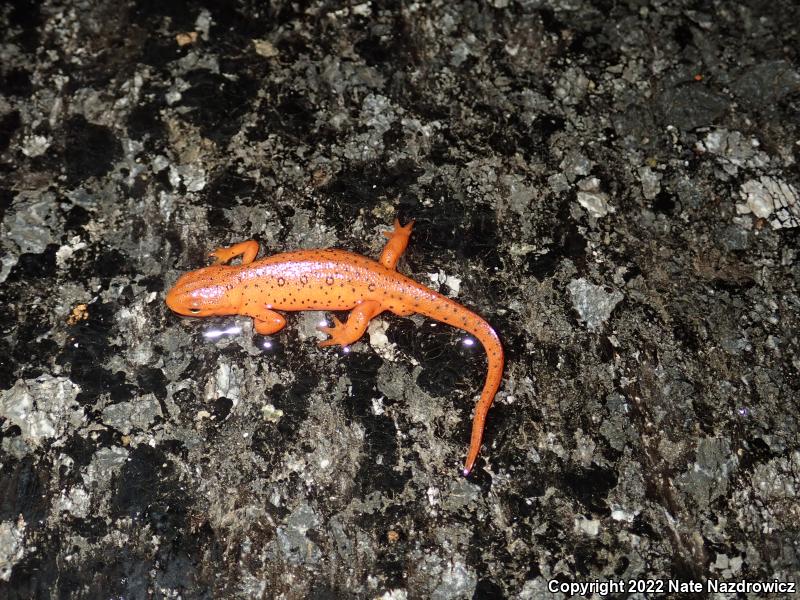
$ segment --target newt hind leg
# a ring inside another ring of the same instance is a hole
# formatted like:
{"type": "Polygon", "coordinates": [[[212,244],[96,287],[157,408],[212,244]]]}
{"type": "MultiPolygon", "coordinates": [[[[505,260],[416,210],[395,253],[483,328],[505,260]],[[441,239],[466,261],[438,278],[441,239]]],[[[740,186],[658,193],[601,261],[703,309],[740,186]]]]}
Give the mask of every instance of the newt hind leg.
{"type": "Polygon", "coordinates": [[[385,310],[381,306],[379,302],[372,300],[368,300],[363,302],[350,311],[347,321],[343,323],[333,316],[334,327],[318,326],[319,330],[330,335],[330,338],[319,342],[319,346],[324,347],[334,345],[348,346],[362,337],[368,325],[370,320],[385,310]]]}
{"type": "Polygon", "coordinates": [[[380,264],[390,269],[395,269],[399,259],[407,247],[414,222],[413,220],[408,223],[404,226],[400,225],[399,219],[395,219],[393,232],[385,231],[384,234],[389,240],[385,246],[379,259],[380,264]]]}
{"type": "Polygon", "coordinates": [[[242,257],[241,264],[247,265],[253,262],[259,250],[258,242],[254,240],[249,240],[232,245],[229,247],[220,247],[208,254],[216,259],[213,264],[224,264],[240,256],[242,257]]]}

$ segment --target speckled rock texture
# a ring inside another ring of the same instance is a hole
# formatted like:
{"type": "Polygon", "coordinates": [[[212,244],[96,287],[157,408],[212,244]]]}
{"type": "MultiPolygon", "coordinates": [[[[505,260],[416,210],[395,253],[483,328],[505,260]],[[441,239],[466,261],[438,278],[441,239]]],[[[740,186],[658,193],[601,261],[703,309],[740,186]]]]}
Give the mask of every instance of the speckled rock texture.
{"type": "MultiPolygon", "coordinates": [[[[800,12],[797,2],[502,0],[462,2],[56,1],[13,0],[0,7],[0,594],[4,598],[568,598],[552,584],[664,579],[679,582],[795,582],[800,571],[799,288],[800,12]],[[180,319],[164,306],[164,293],[182,272],[205,265],[211,249],[253,237],[270,253],[299,248],[338,247],[377,257],[394,216],[417,220],[410,246],[398,268],[482,314],[502,336],[508,361],[476,471],[461,477],[474,403],[486,373],[483,351],[457,330],[419,318],[381,317],[349,352],[316,346],[321,313],[293,313],[285,330],[267,339],[245,318],[180,319]]],[[[642,590],[608,598],[689,597],[672,591],[647,594],[642,590]]]]}

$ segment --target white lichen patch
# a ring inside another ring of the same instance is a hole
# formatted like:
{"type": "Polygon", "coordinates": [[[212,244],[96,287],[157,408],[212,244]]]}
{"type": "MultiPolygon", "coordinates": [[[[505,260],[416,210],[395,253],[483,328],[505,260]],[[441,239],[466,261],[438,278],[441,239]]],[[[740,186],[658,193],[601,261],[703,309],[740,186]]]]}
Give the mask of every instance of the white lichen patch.
{"type": "Polygon", "coordinates": [[[394,589],[386,592],[380,596],[377,597],[377,600],[407,600],[408,594],[406,590],[402,589],[394,589]]]}
{"type": "Polygon", "coordinates": [[[595,164],[584,154],[578,150],[571,150],[559,164],[559,172],[571,182],[576,180],[580,177],[586,177],[591,171],[595,164]]]}
{"type": "Polygon", "coordinates": [[[265,58],[273,58],[278,56],[279,52],[277,48],[269,41],[264,39],[255,39],[251,41],[257,54],[265,58]]]}
{"type": "Polygon", "coordinates": [[[172,185],[177,188],[180,183],[183,183],[189,192],[194,192],[201,191],[207,185],[207,175],[205,170],[201,165],[192,163],[193,164],[174,165],[170,165],[169,180],[172,185]]]}
{"type": "Polygon", "coordinates": [[[277,423],[281,418],[284,414],[284,411],[275,407],[272,403],[267,403],[262,406],[261,411],[262,417],[265,421],[273,423],[277,423]]]}
{"type": "Polygon", "coordinates": [[[30,191],[18,193],[13,204],[14,209],[10,210],[3,221],[6,231],[5,236],[16,244],[22,253],[40,253],[45,251],[47,245],[55,241],[55,237],[52,231],[56,224],[56,208],[57,204],[55,194],[51,192],[30,191]]]}
{"type": "Polygon", "coordinates": [[[563,74],[556,83],[553,91],[555,96],[565,104],[570,105],[577,105],[591,89],[595,87],[594,82],[589,79],[583,70],[577,67],[569,67],[563,74]]]}
{"type": "Polygon", "coordinates": [[[143,430],[148,430],[157,417],[163,416],[159,402],[153,394],[146,394],[133,400],[112,404],[104,408],[102,414],[102,422],[126,435],[131,433],[134,429],[143,430]]]}
{"type": "Polygon", "coordinates": [[[652,170],[651,168],[645,166],[638,169],[638,174],[642,187],[643,194],[646,199],[651,200],[655,198],[661,192],[661,184],[662,174],[652,170]]]}
{"type": "Polygon", "coordinates": [[[708,153],[715,156],[725,172],[735,175],[740,167],[759,168],[765,166],[769,161],[769,157],[763,152],[759,150],[759,141],[755,138],[749,138],[737,131],[730,131],[723,128],[709,131],[704,140],[698,142],[694,149],[701,153],[708,153]]]}
{"type": "Polygon", "coordinates": [[[388,325],[383,319],[373,319],[369,324],[367,331],[371,347],[383,358],[388,361],[392,361],[396,360],[396,346],[390,342],[386,333],[388,325]]]}
{"type": "Polygon", "coordinates": [[[592,284],[582,278],[570,282],[567,288],[572,298],[573,306],[590,331],[596,330],[608,320],[614,308],[623,298],[623,294],[619,291],[608,292],[604,287],[592,284]]]}
{"type": "Polygon", "coordinates": [[[600,190],[600,180],[595,177],[587,177],[578,182],[577,201],[593,218],[600,218],[605,216],[610,213],[615,212],[615,208],[608,204],[608,195],[600,190]]]}
{"type": "Polygon", "coordinates": [[[366,130],[356,135],[345,150],[345,156],[350,159],[367,160],[374,160],[383,152],[384,146],[383,137],[404,112],[401,108],[395,106],[388,97],[377,94],[367,94],[362,102],[361,113],[366,130]]]}
{"type": "Polygon", "coordinates": [[[0,393],[0,417],[4,418],[6,428],[12,425],[18,426],[24,441],[32,445],[38,445],[49,439],[62,437],[68,429],[80,427],[84,417],[83,411],[75,400],[81,388],[64,377],[53,377],[46,374],[31,380],[18,380],[13,387],[0,393]]]}
{"type": "Polygon", "coordinates": [[[429,597],[435,600],[443,600],[447,598],[468,598],[473,596],[477,583],[478,578],[474,570],[467,566],[465,561],[458,555],[450,559],[439,560],[436,556],[429,556],[423,563],[423,568],[429,571],[437,584],[429,597]]]}
{"type": "Polygon", "coordinates": [[[589,519],[582,516],[579,516],[574,519],[574,530],[590,537],[596,537],[600,531],[600,521],[596,519],[589,519]]]}
{"type": "Polygon", "coordinates": [[[16,523],[5,521],[0,523],[0,581],[9,581],[11,576],[14,565],[24,557],[25,549],[23,545],[23,541],[26,524],[23,518],[20,516],[16,523]]]}
{"type": "Polygon", "coordinates": [[[101,489],[105,487],[110,481],[113,475],[117,473],[127,461],[129,455],[129,451],[123,447],[115,446],[101,448],[94,454],[90,463],[82,472],[81,476],[84,484],[89,490],[101,489]]]}
{"type": "Polygon", "coordinates": [[[454,297],[457,297],[460,291],[461,279],[448,275],[442,271],[435,273],[427,273],[428,278],[434,285],[434,289],[443,284],[447,286],[451,293],[447,295],[454,297]]]}
{"type": "Polygon", "coordinates": [[[206,382],[204,393],[205,400],[208,402],[220,397],[225,397],[230,399],[236,408],[240,400],[240,388],[239,383],[240,379],[239,368],[223,362],[219,362],[214,377],[206,382]]]}
{"type": "Polygon", "coordinates": [[[74,253],[79,250],[86,248],[87,244],[81,240],[80,236],[75,236],[69,239],[69,243],[61,246],[56,253],[56,263],[59,268],[63,268],[67,262],[71,259],[74,253]]]}
{"type": "Polygon", "coordinates": [[[282,555],[293,565],[317,563],[322,557],[322,553],[318,546],[306,534],[310,531],[314,531],[318,528],[320,523],[319,518],[310,505],[303,503],[293,510],[286,520],[286,525],[277,527],[276,544],[282,555]]]}
{"type": "Polygon", "coordinates": [[[798,203],[798,191],[790,184],[782,180],[762,175],[759,179],[752,179],[747,181],[741,186],[740,193],[745,202],[736,204],[737,213],[742,214],[752,214],[760,218],[766,219],[774,229],[789,228],[797,227],[800,223],[800,203],[798,203]]]}
{"type": "Polygon", "coordinates": [[[89,515],[91,507],[90,496],[86,490],[80,486],[76,486],[69,490],[62,490],[59,496],[54,500],[53,511],[57,516],[64,512],[68,513],[77,518],[85,518],[89,515]]]}
{"type": "Polygon", "coordinates": [[[47,151],[51,144],[51,140],[45,136],[39,135],[28,135],[23,138],[21,148],[23,155],[33,158],[43,155],[47,151]]]}

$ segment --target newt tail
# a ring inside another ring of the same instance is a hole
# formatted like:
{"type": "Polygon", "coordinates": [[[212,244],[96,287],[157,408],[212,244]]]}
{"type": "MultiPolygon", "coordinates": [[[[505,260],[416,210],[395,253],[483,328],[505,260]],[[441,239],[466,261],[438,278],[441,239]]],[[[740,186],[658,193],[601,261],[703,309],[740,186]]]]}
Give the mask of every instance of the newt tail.
{"type": "Polygon", "coordinates": [[[480,341],[487,355],[487,374],[483,388],[475,409],[469,448],[462,474],[467,477],[472,470],[480,450],[487,414],[501,383],[504,364],[504,353],[502,345],[496,332],[485,320],[468,309],[448,298],[438,294],[434,302],[421,304],[417,312],[430,318],[464,330],[480,341]]]}
{"type": "Polygon", "coordinates": [[[321,346],[352,344],[363,335],[371,319],[387,310],[402,317],[417,313],[464,330],[478,339],[486,351],[488,364],[487,375],[474,415],[470,444],[463,471],[465,477],[472,471],[480,449],[487,413],[500,386],[504,364],[503,348],[496,333],[484,319],[456,302],[396,272],[397,262],[407,246],[414,221],[403,226],[395,219],[393,232],[385,232],[389,239],[378,261],[345,251],[333,249],[303,250],[279,254],[256,260],[259,244],[251,240],[213,251],[215,264],[182,275],[167,295],[166,302],[170,309],[181,315],[199,317],[229,315],[252,316],[256,333],[269,336],[281,330],[287,322],[279,311],[317,310],[341,311],[351,310],[345,323],[333,317],[334,325],[318,328],[331,337],[320,342],[321,346]],[[226,264],[241,256],[241,265],[226,264]]]}

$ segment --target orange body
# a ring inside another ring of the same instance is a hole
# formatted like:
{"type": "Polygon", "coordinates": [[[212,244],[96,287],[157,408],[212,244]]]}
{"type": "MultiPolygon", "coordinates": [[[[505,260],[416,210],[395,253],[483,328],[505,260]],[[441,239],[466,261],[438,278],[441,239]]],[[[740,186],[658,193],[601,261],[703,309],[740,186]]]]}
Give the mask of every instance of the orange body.
{"type": "Polygon", "coordinates": [[[176,313],[187,316],[245,315],[253,318],[256,331],[264,335],[274,334],[285,326],[285,319],[278,311],[318,310],[351,311],[345,324],[334,318],[334,327],[319,327],[331,337],[321,342],[321,346],[352,344],[363,335],[371,319],[387,310],[402,317],[417,313],[464,330],[479,339],[487,352],[488,368],[486,380],[474,416],[470,447],[464,468],[464,476],[472,470],[480,448],[486,416],[501,382],[504,360],[503,350],[497,335],[490,325],[479,316],[454,301],[400,274],[394,268],[407,245],[413,221],[403,227],[395,220],[394,231],[385,233],[389,239],[378,262],[353,253],[332,249],[306,250],[284,253],[257,260],[258,244],[251,240],[211,252],[216,259],[214,265],[184,274],[167,294],[166,303],[176,313]],[[224,264],[238,256],[242,257],[241,266],[224,264]]]}

